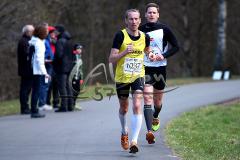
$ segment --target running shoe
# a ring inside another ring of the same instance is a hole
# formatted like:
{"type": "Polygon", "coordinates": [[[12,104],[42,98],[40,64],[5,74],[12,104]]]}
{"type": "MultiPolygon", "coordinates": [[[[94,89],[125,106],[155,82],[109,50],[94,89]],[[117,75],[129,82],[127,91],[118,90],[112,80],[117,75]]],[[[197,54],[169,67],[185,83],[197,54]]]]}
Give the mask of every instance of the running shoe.
{"type": "Polygon", "coordinates": [[[48,111],[53,110],[53,107],[50,105],[45,104],[43,107],[44,110],[48,111]]]}
{"type": "Polygon", "coordinates": [[[153,118],[152,125],[152,129],[155,133],[160,127],[160,122],[159,118],[153,118]]]}
{"type": "Polygon", "coordinates": [[[121,137],[121,145],[124,150],[128,150],[129,148],[128,134],[126,135],[122,134],[121,137]]]}
{"type": "Polygon", "coordinates": [[[74,107],[76,111],[81,111],[82,109],[83,108],[79,105],[75,105],[75,107],[74,107]]]}
{"type": "Polygon", "coordinates": [[[134,154],[139,151],[138,147],[136,142],[131,142],[130,149],[129,153],[133,153],[134,154]]]}
{"type": "Polygon", "coordinates": [[[146,135],[146,139],[148,142],[148,144],[154,144],[155,143],[155,139],[154,135],[150,130],[146,135]]]}

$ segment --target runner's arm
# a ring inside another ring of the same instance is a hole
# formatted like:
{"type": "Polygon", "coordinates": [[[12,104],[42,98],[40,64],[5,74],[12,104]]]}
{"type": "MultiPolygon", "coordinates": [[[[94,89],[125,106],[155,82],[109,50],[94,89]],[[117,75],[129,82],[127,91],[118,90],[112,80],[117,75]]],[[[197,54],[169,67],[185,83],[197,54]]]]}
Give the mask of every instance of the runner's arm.
{"type": "Polygon", "coordinates": [[[112,48],[110,53],[109,60],[110,63],[114,63],[116,62],[124,56],[129,52],[128,49],[129,47],[124,51],[120,53],[119,54],[119,50],[122,44],[124,39],[124,35],[123,35],[122,31],[121,31],[117,32],[117,33],[114,38],[112,48]]]}
{"type": "Polygon", "coordinates": [[[144,51],[147,56],[152,52],[152,49],[150,47],[150,36],[147,34],[145,34],[145,41],[146,45],[144,51]]]}
{"type": "Polygon", "coordinates": [[[115,63],[116,62],[128,53],[128,50],[127,49],[120,53],[119,54],[119,49],[113,48],[112,48],[110,53],[109,60],[110,63],[115,63]]]}
{"type": "Polygon", "coordinates": [[[155,61],[156,59],[156,55],[155,55],[150,47],[146,47],[144,50],[144,51],[147,56],[151,61],[155,61]]]}
{"type": "Polygon", "coordinates": [[[165,27],[164,30],[165,34],[164,39],[166,39],[168,43],[169,42],[171,44],[171,48],[166,52],[163,54],[164,58],[168,58],[172,56],[179,50],[179,46],[176,38],[172,31],[167,27],[165,27]]]}
{"type": "Polygon", "coordinates": [[[146,47],[145,47],[144,51],[145,53],[151,61],[154,61],[156,57],[152,50],[150,46],[150,38],[148,34],[145,34],[146,47]]]}

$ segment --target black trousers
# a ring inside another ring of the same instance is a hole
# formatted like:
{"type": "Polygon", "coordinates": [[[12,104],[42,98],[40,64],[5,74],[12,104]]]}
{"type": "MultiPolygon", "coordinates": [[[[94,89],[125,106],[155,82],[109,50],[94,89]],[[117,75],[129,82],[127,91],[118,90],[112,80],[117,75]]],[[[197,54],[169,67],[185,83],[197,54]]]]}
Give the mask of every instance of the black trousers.
{"type": "Polygon", "coordinates": [[[30,94],[32,89],[33,80],[33,76],[21,76],[20,89],[20,109],[21,113],[23,113],[27,111],[29,111],[29,102],[28,104],[30,94]]]}
{"type": "Polygon", "coordinates": [[[33,85],[32,90],[31,105],[31,112],[32,114],[37,113],[38,113],[38,109],[37,104],[39,100],[40,92],[40,85],[41,81],[44,81],[45,77],[45,75],[34,75],[33,78],[33,85]]]}
{"type": "Polygon", "coordinates": [[[74,107],[76,104],[76,100],[80,92],[81,87],[80,83],[81,77],[80,76],[78,77],[73,76],[75,77],[72,79],[72,88],[74,99],[74,107]]]}
{"type": "Polygon", "coordinates": [[[73,94],[71,86],[71,83],[69,83],[69,74],[57,74],[58,88],[61,100],[61,104],[60,108],[64,110],[68,110],[71,111],[73,110],[73,100],[74,102],[73,98],[73,94]]]}

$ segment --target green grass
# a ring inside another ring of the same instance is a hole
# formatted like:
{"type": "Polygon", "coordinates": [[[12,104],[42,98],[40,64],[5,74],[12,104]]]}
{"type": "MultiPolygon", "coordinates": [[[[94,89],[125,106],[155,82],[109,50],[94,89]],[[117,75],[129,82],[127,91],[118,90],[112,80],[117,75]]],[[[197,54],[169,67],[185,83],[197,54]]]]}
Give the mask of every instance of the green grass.
{"type": "Polygon", "coordinates": [[[190,160],[240,160],[240,103],[229,106],[210,106],[201,108],[184,114],[170,122],[167,126],[165,131],[168,145],[172,148],[177,155],[183,159],[190,160]]]}
{"type": "Polygon", "coordinates": [[[115,86],[113,85],[106,85],[96,84],[98,85],[84,87],[81,91],[81,92],[78,97],[81,100],[87,100],[92,99],[97,101],[101,101],[105,96],[106,98],[106,96],[110,98],[114,95],[116,94],[115,86]]]}
{"type": "MultiPolygon", "coordinates": [[[[211,82],[217,82],[213,80],[212,81],[212,77],[192,77],[188,78],[181,78],[167,79],[167,86],[171,86],[191,84],[196,83],[211,82]]],[[[240,76],[236,75],[234,75],[231,77],[231,81],[232,80],[240,79],[240,76]]]]}
{"type": "Polygon", "coordinates": [[[15,100],[11,100],[0,102],[0,116],[9,115],[20,113],[19,100],[17,99],[13,99],[15,100]]]}
{"type": "MultiPolygon", "coordinates": [[[[78,96],[79,98],[79,100],[86,100],[93,99],[99,101],[101,101],[105,96],[112,98],[110,97],[117,93],[115,93],[115,89],[114,85],[102,85],[98,84],[95,86],[88,86],[84,88],[81,92],[82,93],[78,96]]],[[[13,100],[9,100],[1,102],[0,103],[0,116],[4,116],[9,115],[16,114],[20,113],[20,104],[19,99],[15,99],[13,100]]]]}
{"type": "Polygon", "coordinates": [[[170,86],[183,85],[196,83],[209,82],[214,81],[210,78],[212,77],[198,77],[196,78],[178,78],[170,79],[168,80],[167,78],[167,85],[170,86]]]}
{"type": "MultiPolygon", "coordinates": [[[[94,99],[98,101],[100,101],[103,97],[108,96],[108,97],[112,96],[112,93],[115,94],[115,86],[113,85],[102,85],[98,84],[95,86],[89,86],[84,89],[79,97],[80,100],[85,100],[94,99]],[[114,89],[114,93],[113,91],[114,89]]],[[[10,100],[2,102],[0,102],[0,116],[9,115],[19,113],[20,109],[19,102],[18,98],[17,100],[10,100]]],[[[175,86],[189,84],[196,83],[207,82],[212,81],[210,77],[199,77],[197,78],[182,78],[168,79],[167,82],[167,86],[175,86]]]]}

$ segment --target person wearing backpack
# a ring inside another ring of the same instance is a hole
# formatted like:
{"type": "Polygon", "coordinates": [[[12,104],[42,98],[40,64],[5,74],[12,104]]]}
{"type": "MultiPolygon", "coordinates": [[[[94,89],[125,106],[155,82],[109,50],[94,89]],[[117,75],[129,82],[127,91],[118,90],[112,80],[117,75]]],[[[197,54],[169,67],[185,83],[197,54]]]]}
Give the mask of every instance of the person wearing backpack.
{"type": "Polygon", "coordinates": [[[18,43],[17,53],[18,63],[18,75],[21,77],[20,88],[19,98],[20,102],[20,113],[23,114],[30,114],[30,111],[28,102],[30,94],[32,87],[32,79],[33,77],[31,63],[31,57],[29,51],[29,47],[30,47],[28,42],[29,42],[33,34],[34,28],[34,26],[32,25],[25,25],[22,30],[22,36],[18,43]]]}

